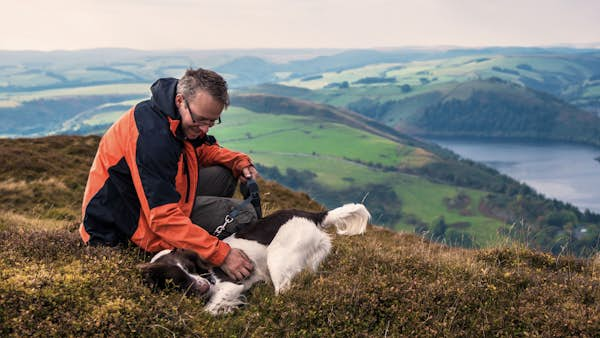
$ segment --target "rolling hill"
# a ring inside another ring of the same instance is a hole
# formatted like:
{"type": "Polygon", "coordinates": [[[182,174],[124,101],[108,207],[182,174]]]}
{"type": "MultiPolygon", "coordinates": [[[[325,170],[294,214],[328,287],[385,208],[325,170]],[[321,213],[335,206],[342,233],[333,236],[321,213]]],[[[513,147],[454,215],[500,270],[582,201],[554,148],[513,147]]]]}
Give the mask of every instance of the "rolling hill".
{"type": "MultiPolygon", "coordinates": [[[[580,108],[598,113],[600,81],[600,56],[597,51],[582,51],[578,53],[543,51],[528,51],[510,50],[478,54],[476,49],[467,54],[453,57],[448,53],[433,58],[412,60],[401,62],[376,62],[339,71],[325,71],[307,76],[280,81],[283,85],[310,89],[318,91],[325,95],[330,94],[326,89],[347,89],[358,91],[368,89],[373,91],[373,98],[383,94],[389,99],[400,99],[427,91],[435,90],[436,86],[448,83],[458,83],[482,79],[497,78],[555,96],[580,108]],[[386,91],[378,87],[391,87],[386,91]],[[346,82],[343,88],[338,87],[346,82]],[[395,89],[395,94],[389,90],[395,89]]],[[[339,105],[343,100],[333,100],[339,105]]]]}
{"type": "MultiPolygon", "coordinates": [[[[187,67],[199,65],[216,69],[224,74],[232,87],[240,91],[290,96],[357,110],[391,126],[404,122],[407,116],[438,102],[440,96],[461,84],[476,80],[497,78],[555,96],[570,104],[593,113],[600,113],[600,58],[596,50],[560,48],[487,48],[449,50],[429,49],[353,50],[345,51],[319,50],[178,51],[170,52],[101,49],[69,52],[14,52],[0,51],[0,123],[2,136],[39,136],[70,131],[73,118],[80,122],[100,109],[106,117],[119,110],[110,111],[105,105],[115,105],[128,100],[138,100],[148,95],[149,84],[159,77],[180,76],[187,67]],[[251,88],[246,87],[268,83],[285,84],[289,89],[276,88],[269,85],[251,88]],[[16,116],[27,117],[28,123],[18,124],[16,116]]],[[[93,132],[98,131],[82,127],[82,131],[93,132]]]]}
{"type": "MultiPolygon", "coordinates": [[[[598,283],[599,260],[586,260],[535,252],[514,242],[504,242],[486,250],[469,250],[444,246],[412,234],[400,234],[372,225],[364,236],[334,237],[332,252],[316,273],[303,273],[296,278],[288,292],[275,297],[271,285],[259,284],[249,292],[246,305],[230,315],[212,317],[201,311],[205,300],[195,297],[187,297],[172,289],[155,293],[144,284],[137,265],[150,260],[150,255],[132,247],[84,247],[77,234],[81,199],[86,178],[99,138],[95,136],[56,136],[33,139],[0,140],[0,198],[0,251],[0,335],[5,336],[71,336],[114,335],[171,336],[401,336],[595,336],[600,329],[600,289],[598,283]]],[[[274,182],[261,181],[261,191],[267,214],[284,207],[317,210],[323,208],[306,194],[291,191],[274,182]]]]}
{"type": "Polygon", "coordinates": [[[514,138],[525,138],[541,140],[560,140],[570,142],[579,142],[600,146],[600,117],[597,113],[584,110],[548,94],[496,77],[486,79],[467,80],[463,82],[427,83],[417,86],[405,84],[401,85],[377,82],[350,87],[333,87],[312,90],[278,85],[263,85],[246,89],[245,93],[264,93],[274,95],[281,95],[328,104],[360,113],[401,131],[414,135],[463,136],[514,138]]]}

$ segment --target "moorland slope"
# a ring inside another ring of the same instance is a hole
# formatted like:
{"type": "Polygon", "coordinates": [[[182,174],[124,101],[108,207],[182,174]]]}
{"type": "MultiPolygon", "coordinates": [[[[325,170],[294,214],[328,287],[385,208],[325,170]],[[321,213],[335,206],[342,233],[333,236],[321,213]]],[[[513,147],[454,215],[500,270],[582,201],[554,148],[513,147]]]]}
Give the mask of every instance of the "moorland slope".
{"type": "MultiPolygon", "coordinates": [[[[137,266],[151,257],[135,248],[84,247],[77,236],[80,202],[86,178],[98,141],[97,137],[63,137],[22,140],[2,140],[2,159],[11,159],[0,164],[0,250],[4,253],[0,257],[0,336],[127,336],[131,335],[152,336],[391,336],[595,336],[600,330],[600,265],[598,260],[586,260],[540,253],[511,242],[484,250],[471,250],[446,247],[412,234],[397,233],[372,225],[364,236],[334,237],[334,249],[316,274],[302,273],[285,294],[275,297],[271,286],[263,284],[257,286],[248,294],[247,305],[232,314],[213,318],[202,311],[203,299],[183,296],[173,289],[155,293],[144,285],[137,266]]],[[[316,210],[323,208],[306,194],[291,191],[274,182],[262,181],[261,191],[267,213],[289,207],[316,210]]]]}

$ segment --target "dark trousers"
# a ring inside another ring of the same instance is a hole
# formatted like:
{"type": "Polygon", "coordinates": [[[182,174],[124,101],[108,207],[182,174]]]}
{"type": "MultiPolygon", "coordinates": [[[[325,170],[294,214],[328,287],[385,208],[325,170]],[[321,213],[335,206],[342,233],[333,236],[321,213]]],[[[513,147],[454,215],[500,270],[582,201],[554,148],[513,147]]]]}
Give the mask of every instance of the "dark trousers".
{"type": "MultiPolygon", "coordinates": [[[[225,216],[232,210],[243,202],[232,198],[237,184],[237,180],[229,169],[221,166],[214,166],[199,169],[199,174],[196,201],[190,217],[193,223],[203,228],[212,234],[215,229],[224,223],[225,216]]],[[[239,214],[234,220],[234,224],[242,224],[251,222],[257,220],[256,212],[251,204],[248,204],[239,214]]],[[[247,198],[248,192],[244,184],[240,184],[240,190],[245,199],[247,198]]]]}

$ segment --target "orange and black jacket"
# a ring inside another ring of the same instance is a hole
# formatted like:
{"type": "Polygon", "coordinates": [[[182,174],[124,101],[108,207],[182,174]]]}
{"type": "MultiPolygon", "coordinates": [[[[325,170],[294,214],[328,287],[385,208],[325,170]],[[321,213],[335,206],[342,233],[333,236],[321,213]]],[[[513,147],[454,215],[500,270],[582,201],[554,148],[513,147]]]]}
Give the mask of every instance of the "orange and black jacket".
{"type": "Polygon", "coordinates": [[[219,164],[230,168],[237,178],[243,168],[252,164],[245,154],[221,148],[211,136],[195,140],[186,140],[180,126],[181,118],[175,104],[177,79],[167,78],[156,81],[152,86],[152,98],[138,104],[111,126],[101,140],[89,175],[82,205],[83,221],[80,227],[80,233],[84,242],[91,244],[115,245],[131,241],[146,251],[155,252],[164,249],[187,248],[195,251],[210,263],[221,266],[230,249],[228,245],[208,233],[198,225],[192,223],[189,217],[194,204],[198,179],[198,168],[219,164]]]}

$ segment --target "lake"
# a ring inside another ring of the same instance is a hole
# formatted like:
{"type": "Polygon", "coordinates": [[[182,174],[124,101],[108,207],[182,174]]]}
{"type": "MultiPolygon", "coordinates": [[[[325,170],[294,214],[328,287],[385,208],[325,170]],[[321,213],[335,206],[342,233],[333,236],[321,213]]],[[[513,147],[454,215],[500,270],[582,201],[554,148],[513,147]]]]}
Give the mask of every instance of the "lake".
{"type": "Polygon", "coordinates": [[[554,142],[515,141],[478,139],[470,138],[427,138],[428,141],[434,142],[453,151],[462,157],[486,164],[511,177],[527,184],[546,196],[571,203],[581,210],[589,209],[600,214],[600,163],[594,159],[600,155],[600,149],[589,146],[575,144],[554,142]]]}

